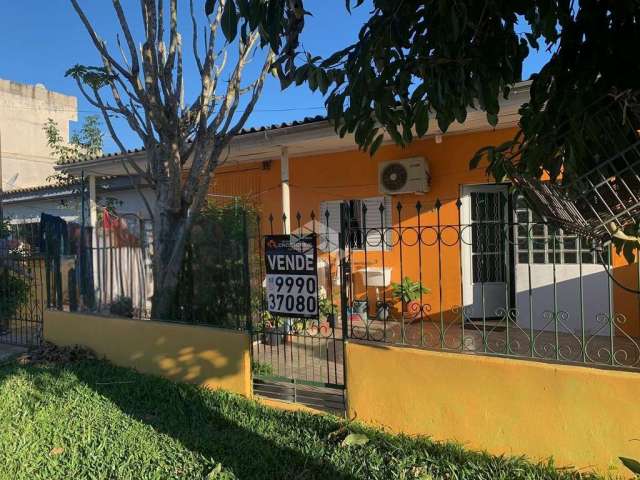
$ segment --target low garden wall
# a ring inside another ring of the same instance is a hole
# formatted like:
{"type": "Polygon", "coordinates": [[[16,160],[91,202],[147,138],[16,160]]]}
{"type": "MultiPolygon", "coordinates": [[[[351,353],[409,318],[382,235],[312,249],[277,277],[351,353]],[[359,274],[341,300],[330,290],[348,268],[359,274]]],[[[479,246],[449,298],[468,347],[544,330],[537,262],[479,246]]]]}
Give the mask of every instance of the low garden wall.
{"type": "Polygon", "coordinates": [[[61,346],[83,345],[117,365],[134,368],[140,372],[163,376],[175,381],[193,383],[210,388],[220,388],[247,396],[251,396],[250,336],[246,333],[208,327],[142,320],[136,320],[47,310],[44,319],[44,336],[46,340],[61,346]]]}
{"type": "Polygon", "coordinates": [[[552,456],[558,465],[592,469],[605,473],[611,467],[622,468],[618,456],[640,458],[640,434],[640,374],[510,359],[436,352],[409,348],[378,346],[348,342],[345,354],[349,417],[397,432],[428,435],[438,440],[456,440],[470,448],[501,454],[525,455],[534,459],[545,459],[552,456]]]}

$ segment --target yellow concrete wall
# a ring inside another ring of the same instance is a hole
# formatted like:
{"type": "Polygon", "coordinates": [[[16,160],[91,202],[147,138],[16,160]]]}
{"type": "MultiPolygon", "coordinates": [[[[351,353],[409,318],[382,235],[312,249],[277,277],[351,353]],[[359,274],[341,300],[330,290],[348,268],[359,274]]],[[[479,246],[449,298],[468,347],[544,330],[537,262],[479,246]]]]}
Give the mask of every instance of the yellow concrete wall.
{"type": "Polygon", "coordinates": [[[77,344],[86,346],[119,366],[132,367],[143,373],[160,375],[175,381],[194,383],[209,388],[220,388],[247,396],[251,396],[250,336],[245,333],[207,327],[141,320],[136,320],[81,314],[51,311],[45,311],[44,324],[44,336],[46,340],[58,345],[68,346],[77,344]]]}
{"type": "Polygon", "coordinates": [[[619,468],[618,473],[626,474],[617,456],[640,458],[640,442],[631,440],[640,437],[640,375],[636,373],[612,371],[518,360],[435,352],[408,348],[367,345],[349,342],[346,351],[346,370],[349,417],[397,432],[428,435],[437,440],[456,440],[471,448],[498,454],[526,455],[538,461],[553,456],[558,465],[597,469],[604,473],[611,467],[619,468]]]}

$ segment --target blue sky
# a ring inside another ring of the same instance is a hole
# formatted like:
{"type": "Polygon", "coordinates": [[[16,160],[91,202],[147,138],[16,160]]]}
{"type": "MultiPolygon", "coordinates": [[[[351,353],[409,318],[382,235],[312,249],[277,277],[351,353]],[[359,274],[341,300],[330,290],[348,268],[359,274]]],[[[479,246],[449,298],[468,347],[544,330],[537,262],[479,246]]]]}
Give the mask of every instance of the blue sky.
{"type": "MultiPolygon", "coordinates": [[[[73,80],[64,77],[65,70],[77,63],[94,65],[99,63],[95,50],[68,0],[45,1],[41,0],[23,0],[19,2],[4,0],[0,17],[0,78],[31,84],[43,83],[48,89],[79,97],[80,118],[95,113],[95,109],[82,98],[73,80]]],[[[360,27],[366,18],[368,11],[366,5],[354,10],[350,17],[344,9],[344,0],[326,0],[322,2],[308,2],[307,7],[312,9],[314,17],[308,17],[303,40],[306,49],[318,55],[327,55],[355,40],[360,27]]],[[[277,81],[269,77],[262,96],[247,126],[254,126],[282,122],[325,113],[321,94],[310,92],[306,86],[292,87],[282,92],[277,81]]],[[[109,0],[84,0],[89,15],[95,22],[95,28],[111,44],[118,25],[109,0]]],[[[537,71],[548,56],[545,52],[532,52],[525,65],[524,78],[537,71]]],[[[136,135],[120,124],[119,132],[127,147],[139,146],[140,142],[136,135]]],[[[132,25],[139,24],[137,3],[133,0],[123,0],[123,5],[135,5],[130,21],[132,25]]],[[[194,72],[192,63],[187,63],[185,78],[187,89],[195,88],[194,77],[189,75],[189,71],[194,72]]],[[[105,142],[105,151],[117,150],[114,144],[107,136],[105,142]]]]}

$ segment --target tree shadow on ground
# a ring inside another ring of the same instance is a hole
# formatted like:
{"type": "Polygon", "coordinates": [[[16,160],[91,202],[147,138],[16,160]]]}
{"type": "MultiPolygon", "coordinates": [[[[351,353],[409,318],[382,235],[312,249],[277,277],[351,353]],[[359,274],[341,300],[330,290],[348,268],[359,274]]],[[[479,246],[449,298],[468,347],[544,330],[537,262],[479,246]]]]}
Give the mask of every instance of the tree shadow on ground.
{"type": "MultiPolygon", "coordinates": [[[[129,369],[116,367],[105,362],[88,361],[68,365],[63,368],[76,375],[78,379],[97,393],[113,402],[124,413],[179,441],[184,447],[207,458],[233,472],[239,479],[352,479],[358,477],[338,469],[327,457],[333,454],[335,446],[326,441],[329,434],[341,427],[338,420],[326,417],[310,419],[298,413],[282,412],[265,408],[255,403],[225,392],[210,393],[191,385],[174,383],[162,378],[139,374],[129,369]]],[[[46,369],[51,374],[60,374],[63,370],[57,367],[46,369]]],[[[20,367],[16,365],[15,369],[4,370],[4,376],[17,371],[20,367]]],[[[37,388],[44,389],[35,376],[34,383],[37,388]]],[[[62,396],[66,392],[54,391],[56,395],[62,396]]],[[[51,392],[51,385],[45,387],[51,392]]]]}

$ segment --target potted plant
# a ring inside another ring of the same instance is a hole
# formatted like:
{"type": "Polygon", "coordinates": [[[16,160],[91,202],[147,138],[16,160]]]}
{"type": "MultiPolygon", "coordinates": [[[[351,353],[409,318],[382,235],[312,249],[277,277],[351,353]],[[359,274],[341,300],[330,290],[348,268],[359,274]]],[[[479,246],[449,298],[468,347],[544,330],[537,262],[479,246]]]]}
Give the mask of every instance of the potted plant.
{"type": "Polygon", "coordinates": [[[263,344],[273,346],[277,346],[284,343],[286,335],[286,331],[283,325],[278,326],[278,322],[272,314],[266,310],[261,313],[263,333],[262,336],[263,344]]]}
{"type": "Polygon", "coordinates": [[[331,328],[335,328],[335,314],[338,310],[338,306],[332,302],[328,297],[325,289],[321,287],[320,291],[318,307],[319,307],[320,316],[324,317],[329,324],[331,328]]]}
{"type": "Polygon", "coordinates": [[[426,288],[418,281],[414,281],[408,277],[404,277],[400,283],[392,283],[392,290],[393,296],[402,302],[403,306],[403,312],[404,318],[411,320],[415,319],[420,315],[421,307],[421,296],[430,292],[430,290],[426,288]]]}

